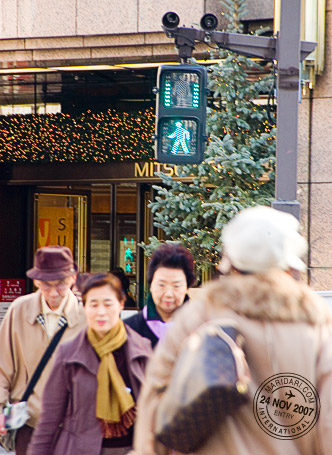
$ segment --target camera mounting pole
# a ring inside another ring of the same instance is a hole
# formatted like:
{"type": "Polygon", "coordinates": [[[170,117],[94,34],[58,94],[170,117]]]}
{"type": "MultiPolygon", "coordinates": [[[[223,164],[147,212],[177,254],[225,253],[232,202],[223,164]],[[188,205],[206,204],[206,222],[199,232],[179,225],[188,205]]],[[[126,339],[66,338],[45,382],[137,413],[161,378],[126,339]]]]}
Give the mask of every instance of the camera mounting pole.
{"type": "Polygon", "coordinates": [[[300,85],[300,63],[316,48],[316,43],[312,42],[300,41],[300,32],[301,0],[281,0],[281,10],[280,31],[276,37],[266,37],[215,31],[217,20],[213,14],[205,14],[202,18],[200,23],[202,30],[184,27],[178,27],[179,19],[176,13],[170,12],[165,14],[162,21],[164,31],[169,38],[174,38],[182,63],[186,62],[192,55],[196,42],[214,42],[219,47],[245,56],[277,61],[277,140],[276,163],[276,189],[275,200],[272,205],[277,209],[291,213],[299,219],[300,213],[300,203],[296,200],[297,192],[297,136],[298,108],[300,85]]]}
{"type": "MultiPolygon", "coordinates": [[[[217,44],[219,48],[223,48],[248,57],[259,58],[272,61],[277,59],[277,48],[280,38],[276,37],[266,37],[224,32],[209,32],[192,28],[179,27],[175,30],[167,30],[163,25],[163,28],[168,38],[174,38],[179,57],[186,60],[192,57],[196,42],[213,42],[217,44]]],[[[316,43],[304,41],[301,41],[301,49],[300,60],[301,62],[315,49],[316,43]]]]}

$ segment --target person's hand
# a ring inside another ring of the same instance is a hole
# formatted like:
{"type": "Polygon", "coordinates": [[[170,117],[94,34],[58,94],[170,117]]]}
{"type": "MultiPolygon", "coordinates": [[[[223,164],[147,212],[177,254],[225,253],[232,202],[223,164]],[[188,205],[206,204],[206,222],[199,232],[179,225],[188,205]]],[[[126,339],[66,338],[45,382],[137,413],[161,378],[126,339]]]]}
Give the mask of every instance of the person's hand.
{"type": "Polygon", "coordinates": [[[0,411],[0,435],[5,435],[7,433],[7,429],[5,427],[5,417],[0,411]]]}

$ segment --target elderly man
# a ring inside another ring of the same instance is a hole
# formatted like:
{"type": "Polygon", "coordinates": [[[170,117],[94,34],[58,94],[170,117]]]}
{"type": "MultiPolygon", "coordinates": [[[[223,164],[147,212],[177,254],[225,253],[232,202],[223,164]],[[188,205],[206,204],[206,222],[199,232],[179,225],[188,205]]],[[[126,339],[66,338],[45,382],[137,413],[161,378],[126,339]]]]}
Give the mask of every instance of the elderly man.
{"type": "MultiPolygon", "coordinates": [[[[78,302],[71,289],[76,280],[77,268],[70,249],[66,247],[51,246],[38,249],[35,256],[34,267],[27,271],[27,276],[34,280],[34,284],[38,288],[37,292],[16,299],[10,306],[0,327],[0,411],[8,400],[10,403],[19,402],[38,364],[54,335],[63,326],[63,320],[68,323],[60,342],[73,338],[86,324],[82,306],[78,302]]],[[[41,400],[43,389],[51,369],[53,356],[46,365],[28,401],[29,418],[24,426],[17,431],[16,440],[16,454],[21,455],[25,454],[34,428],[37,422],[41,409],[41,400]]],[[[4,416],[0,412],[0,434],[4,434],[4,416]]]]}

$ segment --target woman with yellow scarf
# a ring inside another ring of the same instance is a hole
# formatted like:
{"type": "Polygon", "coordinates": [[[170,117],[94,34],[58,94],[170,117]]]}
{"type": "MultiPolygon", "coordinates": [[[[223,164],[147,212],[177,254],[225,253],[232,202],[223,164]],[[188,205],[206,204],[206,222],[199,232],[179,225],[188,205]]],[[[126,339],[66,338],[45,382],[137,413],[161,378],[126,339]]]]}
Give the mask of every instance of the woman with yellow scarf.
{"type": "Polygon", "coordinates": [[[145,367],[151,353],[150,341],[137,334],[120,319],[120,313],[124,306],[125,297],[119,279],[111,274],[97,274],[88,278],[82,289],[82,297],[86,315],[88,328],[81,332],[77,338],[60,346],[43,397],[43,408],[40,420],[28,449],[28,455],[125,455],[131,450],[134,424],[136,413],[136,404],[144,374],[145,367]]]}

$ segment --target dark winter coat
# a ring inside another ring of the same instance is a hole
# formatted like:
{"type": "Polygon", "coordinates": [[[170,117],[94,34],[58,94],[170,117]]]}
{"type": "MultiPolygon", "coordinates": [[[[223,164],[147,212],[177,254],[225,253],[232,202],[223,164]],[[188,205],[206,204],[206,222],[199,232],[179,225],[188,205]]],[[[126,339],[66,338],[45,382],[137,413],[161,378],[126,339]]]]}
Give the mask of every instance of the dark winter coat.
{"type": "MultiPolygon", "coordinates": [[[[99,360],[87,337],[85,329],[77,338],[60,346],[51,374],[45,388],[43,399],[43,409],[39,423],[33,435],[28,451],[28,455],[100,455],[103,437],[96,415],[97,374],[99,366],[99,360]]],[[[145,367],[151,353],[150,342],[142,337],[125,325],[128,337],[125,347],[129,376],[134,397],[138,397],[141,385],[144,378],[145,367]]]]}
{"type": "Polygon", "coordinates": [[[160,339],[155,335],[149,327],[141,311],[141,312],[138,313],[126,319],[126,324],[127,324],[134,330],[143,337],[148,338],[151,342],[152,347],[154,348],[160,339]]]}
{"type": "MultiPolygon", "coordinates": [[[[151,342],[153,349],[156,346],[159,340],[158,336],[150,329],[144,316],[142,310],[140,312],[126,319],[125,323],[129,326],[143,337],[148,338],[151,342]]],[[[148,320],[155,320],[163,322],[161,317],[157,310],[157,309],[150,292],[148,296],[146,306],[147,304],[147,310],[148,320]]],[[[185,304],[189,299],[188,295],[186,295],[184,301],[185,304]]]]}

